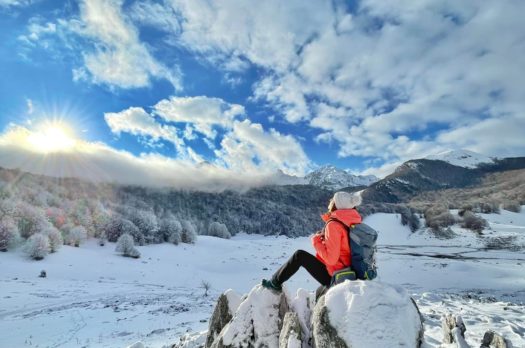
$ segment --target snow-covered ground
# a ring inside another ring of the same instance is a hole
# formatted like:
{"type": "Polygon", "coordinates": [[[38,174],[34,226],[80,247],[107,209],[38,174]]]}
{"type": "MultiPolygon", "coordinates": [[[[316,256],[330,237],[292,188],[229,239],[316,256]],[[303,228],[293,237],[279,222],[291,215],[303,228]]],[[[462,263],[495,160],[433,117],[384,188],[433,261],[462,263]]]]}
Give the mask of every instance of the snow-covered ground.
{"type": "MultiPolygon", "coordinates": [[[[139,247],[142,257],[138,260],[121,257],[114,252],[114,243],[101,248],[93,241],[76,248],[66,246],[39,262],[26,259],[20,251],[0,253],[0,347],[123,347],[141,339],[150,348],[176,342],[184,332],[205,330],[217,296],[228,287],[245,294],[264,277],[269,277],[296,249],[313,250],[307,238],[266,237],[255,235],[239,235],[230,240],[201,236],[195,245],[156,245],[139,247]],[[212,287],[208,297],[204,296],[203,281],[208,281],[212,287]],[[46,270],[47,278],[38,278],[41,270],[46,270]]],[[[515,347],[525,347],[525,267],[525,253],[522,247],[525,243],[525,211],[519,214],[504,211],[500,214],[484,215],[491,227],[480,237],[470,231],[454,228],[458,236],[448,240],[437,239],[426,232],[411,233],[399,223],[399,215],[377,213],[364,221],[380,231],[378,263],[381,281],[401,285],[414,296],[425,318],[425,347],[438,347],[441,341],[441,315],[449,311],[462,315],[467,327],[466,342],[478,347],[485,330],[493,329],[511,339],[515,347]],[[487,242],[503,237],[503,243],[489,244],[511,249],[486,249],[487,242]]],[[[295,292],[299,287],[314,291],[318,284],[302,270],[287,283],[288,291],[295,292]]]]}

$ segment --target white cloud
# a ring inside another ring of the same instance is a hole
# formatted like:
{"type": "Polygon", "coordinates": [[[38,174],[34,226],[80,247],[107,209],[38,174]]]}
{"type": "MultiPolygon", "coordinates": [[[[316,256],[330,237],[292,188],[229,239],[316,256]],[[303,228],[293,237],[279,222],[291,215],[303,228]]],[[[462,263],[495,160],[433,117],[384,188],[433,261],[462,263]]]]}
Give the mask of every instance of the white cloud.
{"type": "Polygon", "coordinates": [[[310,162],[301,145],[295,138],[289,135],[284,135],[273,129],[266,133],[261,124],[253,123],[248,120],[242,121],[234,121],[233,128],[221,141],[221,149],[214,151],[219,161],[224,163],[230,168],[241,171],[256,171],[264,168],[271,171],[280,170],[290,175],[303,175],[310,166],[310,162]]]}
{"type": "Polygon", "coordinates": [[[7,7],[5,8],[12,7],[23,7],[28,6],[38,1],[39,0],[0,0],[0,8],[3,7],[7,7]]]}
{"type": "Polygon", "coordinates": [[[245,116],[245,110],[243,106],[238,104],[229,104],[219,98],[211,98],[203,96],[198,96],[194,97],[173,97],[159,101],[153,108],[155,114],[170,122],[178,122],[191,123],[194,125],[194,129],[209,138],[214,139],[217,134],[212,127],[217,126],[224,128],[231,128],[234,118],[245,116]]]}
{"type": "Polygon", "coordinates": [[[220,191],[225,189],[242,190],[250,187],[271,184],[277,184],[280,178],[273,173],[257,171],[237,171],[206,163],[196,165],[191,161],[170,158],[154,153],[142,154],[137,156],[125,151],[115,149],[103,143],[94,143],[76,139],[74,148],[61,152],[43,154],[32,146],[29,140],[34,131],[23,127],[13,125],[0,135],[0,166],[7,168],[15,168],[34,173],[62,177],[77,177],[97,182],[114,182],[125,184],[194,189],[205,191],[220,191]]]}
{"type": "Polygon", "coordinates": [[[104,117],[113,134],[119,135],[123,132],[146,138],[146,144],[154,145],[160,140],[166,140],[172,143],[176,147],[178,158],[190,159],[195,162],[199,162],[203,160],[200,156],[196,155],[194,151],[186,145],[182,139],[178,135],[178,131],[176,127],[168,125],[163,125],[157,122],[152,115],[146,112],[143,108],[137,107],[132,107],[117,113],[105,113],[104,117]]]}
{"type": "Polygon", "coordinates": [[[371,156],[392,163],[416,157],[422,157],[438,148],[467,146],[472,149],[479,149],[488,155],[505,152],[524,153],[525,144],[513,139],[506,148],[497,137],[489,138],[481,129],[484,124],[495,124],[496,130],[508,125],[498,120],[505,119],[517,130],[524,132],[525,84],[525,60],[517,58],[525,55],[525,28],[520,15],[525,12],[525,3],[510,0],[468,1],[419,1],[415,4],[407,0],[382,1],[376,0],[361,1],[354,13],[348,14],[338,2],[267,1],[253,6],[247,2],[229,1],[218,2],[173,0],[171,4],[181,17],[182,32],[176,38],[180,44],[215,61],[221,61],[223,67],[239,58],[266,69],[267,73],[254,85],[254,98],[266,102],[280,112],[289,123],[306,122],[311,127],[321,130],[318,140],[339,143],[339,156],[371,156]],[[322,112],[323,104],[344,114],[322,112]],[[478,136],[484,141],[470,140],[478,136]]]}
{"type": "Polygon", "coordinates": [[[301,145],[293,136],[283,134],[273,129],[265,130],[261,124],[253,123],[247,119],[239,120],[246,117],[244,106],[237,104],[230,104],[219,98],[210,98],[202,96],[196,97],[173,97],[162,100],[155,105],[151,114],[138,107],[132,107],[117,113],[105,113],[106,122],[114,134],[118,135],[124,132],[140,137],[145,137],[155,142],[161,139],[172,142],[178,150],[178,158],[190,160],[195,163],[202,162],[203,158],[186,145],[185,140],[190,141],[198,138],[197,132],[203,135],[202,139],[208,147],[213,150],[216,157],[213,161],[219,166],[236,171],[267,173],[273,173],[279,170],[292,175],[303,175],[310,166],[310,162],[301,145]],[[216,148],[214,141],[218,136],[217,127],[226,132],[220,142],[220,148],[216,148]],[[180,132],[177,127],[177,123],[182,124],[180,132]],[[157,120],[153,115],[159,116],[157,120]]]}
{"type": "Polygon", "coordinates": [[[125,17],[121,10],[123,0],[85,0],[80,6],[83,26],[78,33],[92,40],[94,47],[94,51],[84,52],[84,63],[92,78],[95,83],[105,84],[125,88],[132,88],[149,86],[151,78],[167,79],[177,89],[181,89],[180,74],[176,68],[171,69],[158,62],[151,54],[146,46],[140,41],[137,30],[125,17]]]}

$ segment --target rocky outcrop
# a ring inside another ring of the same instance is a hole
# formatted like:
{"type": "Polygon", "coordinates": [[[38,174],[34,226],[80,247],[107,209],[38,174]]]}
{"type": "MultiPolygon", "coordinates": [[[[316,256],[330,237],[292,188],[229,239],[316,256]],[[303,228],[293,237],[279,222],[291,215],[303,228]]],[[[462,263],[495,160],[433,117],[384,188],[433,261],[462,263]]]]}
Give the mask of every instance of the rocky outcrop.
{"type": "Polygon", "coordinates": [[[240,304],[232,319],[220,332],[211,345],[212,348],[237,347],[266,347],[271,348],[278,347],[279,343],[279,338],[285,314],[289,309],[285,294],[283,293],[278,294],[272,291],[265,289],[259,285],[254,287],[245,299],[240,304]]]}
{"type": "Polygon", "coordinates": [[[241,301],[241,297],[233,292],[231,289],[222,294],[219,297],[211,318],[210,317],[208,332],[206,339],[205,347],[207,348],[211,347],[216,338],[220,333],[225,326],[232,320],[233,316],[239,305],[241,301]]]}
{"type": "Polygon", "coordinates": [[[313,343],[316,348],[347,348],[347,344],[343,341],[336,330],[330,322],[328,314],[328,309],[325,304],[325,296],[319,297],[319,299],[314,309],[312,321],[312,325],[313,343]]]}
{"type": "Polygon", "coordinates": [[[316,348],[341,347],[419,347],[421,343],[423,324],[417,307],[405,290],[400,287],[377,282],[363,281],[343,282],[333,287],[323,296],[319,300],[315,307],[312,321],[313,343],[316,348]]]}
{"type": "Polygon", "coordinates": [[[443,341],[444,344],[449,344],[456,343],[459,348],[468,347],[464,337],[465,335],[466,328],[461,317],[462,316],[455,316],[450,313],[442,317],[443,341]]]}
{"type": "MultiPolygon", "coordinates": [[[[443,341],[443,345],[449,346],[453,346],[457,348],[472,348],[466,341],[465,338],[466,327],[461,317],[448,313],[442,317],[443,341]]],[[[511,342],[500,335],[491,330],[485,332],[480,348],[512,348],[513,346],[511,342]]]]}
{"type": "Polygon", "coordinates": [[[513,347],[510,341],[499,335],[493,331],[489,330],[484,335],[481,346],[480,348],[509,348],[513,347]]]}
{"type": "MultiPolygon", "coordinates": [[[[310,347],[323,348],[398,347],[419,347],[423,331],[422,319],[415,303],[402,288],[373,281],[353,281],[340,284],[331,288],[314,303],[315,295],[301,289],[293,299],[286,292],[278,293],[256,286],[242,299],[230,292],[220,296],[209,324],[209,330],[206,340],[206,348],[251,348],[293,348],[310,347]]],[[[193,347],[190,343],[183,347],[193,347]]]]}
{"type": "Polygon", "coordinates": [[[303,335],[300,322],[297,313],[293,312],[287,312],[284,318],[282,327],[279,338],[279,348],[301,348],[303,335]]]}

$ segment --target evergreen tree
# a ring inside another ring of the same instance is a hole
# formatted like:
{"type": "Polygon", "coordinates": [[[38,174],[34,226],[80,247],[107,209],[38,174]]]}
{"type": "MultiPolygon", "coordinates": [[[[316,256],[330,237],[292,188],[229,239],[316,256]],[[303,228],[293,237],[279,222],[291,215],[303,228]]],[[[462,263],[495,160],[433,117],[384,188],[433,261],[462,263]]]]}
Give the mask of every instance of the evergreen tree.
{"type": "Polygon", "coordinates": [[[183,220],[182,223],[181,242],[183,243],[187,243],[191,244],[195,243],[197,236],[195,229],[195,228],[192,222],[188,220],[183,220]]]}

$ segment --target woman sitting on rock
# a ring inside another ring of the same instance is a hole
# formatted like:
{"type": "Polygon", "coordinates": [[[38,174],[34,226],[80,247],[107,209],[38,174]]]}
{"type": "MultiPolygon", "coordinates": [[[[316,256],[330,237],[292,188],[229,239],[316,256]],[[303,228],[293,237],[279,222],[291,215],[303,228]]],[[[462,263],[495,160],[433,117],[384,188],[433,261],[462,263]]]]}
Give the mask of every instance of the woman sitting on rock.
{"type": "Polygon", "coordinates": [[[302,265],[321,285],[330,286],[332,276],[334,272],[344,268],[350,267],[351,260],[350,256],[351,252],[348,240],[348,235],[347,230],[351,225],[361,223],[362,219],[355,207],[361,203],[361,199],[360,195],[343,192],[336,192],[330,202],[328,208],[328,212],[321,217],[326,223],[324,228],[313,235],[311,240],[316,252],[315,256],[303,250],[297,250],[287,262],[280,268],[275,273],[270,280],[262,279],[262,286],[269,289],[280,291],[282,290],[282,284],[297,272],[302,265]]]}

